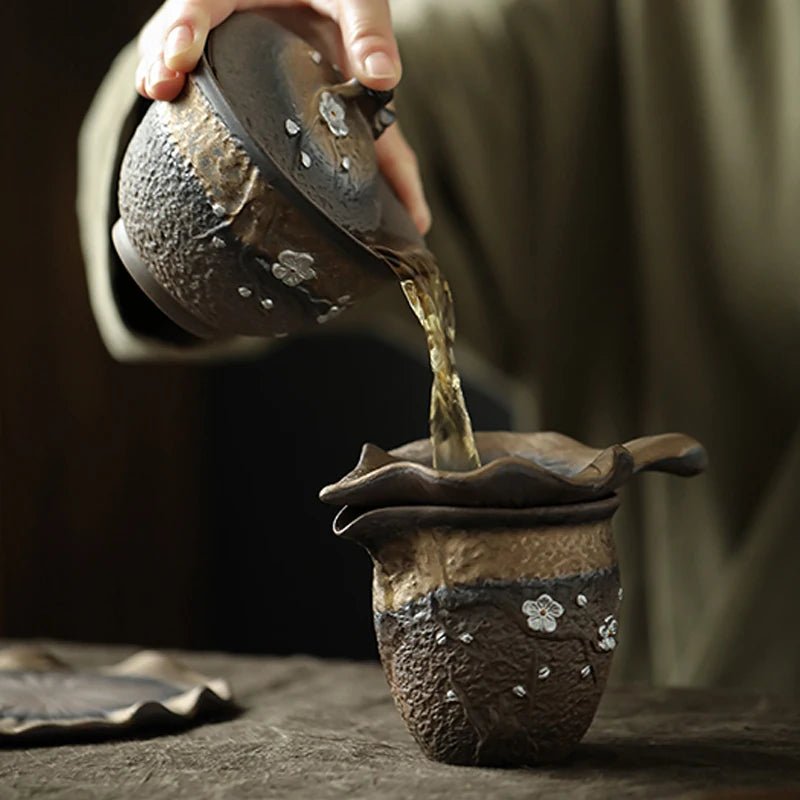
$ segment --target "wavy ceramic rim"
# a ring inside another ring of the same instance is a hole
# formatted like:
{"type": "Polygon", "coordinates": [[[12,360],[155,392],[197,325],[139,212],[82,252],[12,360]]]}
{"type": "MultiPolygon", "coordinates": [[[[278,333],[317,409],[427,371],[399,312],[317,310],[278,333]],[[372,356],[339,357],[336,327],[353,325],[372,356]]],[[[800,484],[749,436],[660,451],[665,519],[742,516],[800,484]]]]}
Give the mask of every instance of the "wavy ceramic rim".
{"type": "Polygon", "coordinates": [[[36,735],[62,735],[68,732],[109,732],[129,729],[160,722],[173,723],[191,721],[207,710],[234,707],[231,688],[225,679],[207,677],[191,670],[178,661],[161,653],[147,650],[139,652],[115,665],[87,670],[74,670],[56,658],[46,649],[36,646],[19,646],[0,649],[0,676],[4,673],[43,675],[80,675],[86,677],[96,676],[106,679],[139,679],[144,683],[154,683],[175,690],[175,694],[159,700],[148,698],[122,706],[80,716],[45,716],[22,719],[14,716],[4,716],[0,707],[0,741],[36,735]]]}
{"type": "Polygon", "coordinates": [[[470,507],[522,508],[585,502],[610,496],[634,475],[643,471],[659,471],[684,476],[696,475],[706,467],[706,451],[696,440],[683,434],[673,433],[643,437],[602,449],[595,449],[562,434],[551,432],[515,433],[495,432],[476,432],[476,443],[482,456],[491,458],[479,468],[462,472],[437,470],[430,466],[430,440],[419,440],[387,452],[372,444],[364,445],[357,466],[338,482],[324,488],[320,494],[322,501],[333,504],[371,507],[422,505],[470,507]]]}

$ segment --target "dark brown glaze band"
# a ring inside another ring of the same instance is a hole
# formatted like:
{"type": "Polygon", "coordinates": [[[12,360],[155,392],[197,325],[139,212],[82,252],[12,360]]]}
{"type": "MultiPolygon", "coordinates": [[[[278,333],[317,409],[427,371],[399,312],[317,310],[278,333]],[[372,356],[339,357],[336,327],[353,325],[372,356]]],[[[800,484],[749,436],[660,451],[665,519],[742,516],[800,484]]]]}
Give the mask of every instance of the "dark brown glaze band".
{"type": "Polygon", "coordinates": [[[616,567],[585,574],[538,581],[490,581],[469,586],[443,587],[397,610],[374,615],[381,659],[393,697],[412,735],[429,758],[453,764],[494,766],[535,764],[564,758],[589,728],[604,689],[616,640],[616,616],[619,604],[619,573],[616,567]],[[555,602],[554,631],[532,630],[524,607],[555,602]]]}

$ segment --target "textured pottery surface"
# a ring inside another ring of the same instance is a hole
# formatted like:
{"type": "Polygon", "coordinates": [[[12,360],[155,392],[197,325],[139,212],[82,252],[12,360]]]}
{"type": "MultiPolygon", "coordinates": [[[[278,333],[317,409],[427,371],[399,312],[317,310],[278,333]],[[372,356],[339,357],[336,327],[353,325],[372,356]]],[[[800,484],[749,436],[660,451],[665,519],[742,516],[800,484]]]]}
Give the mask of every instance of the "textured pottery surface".
{"type": "Polygon", "coordinates": [[[96,736],[146,728],[150,731],[160,727],[168,730],[213,711],[233,708],[231,691],[225,680],[208,678],[192,671],[165,655],[151,651],[142,651],[118,664],[90,672],[74,670],[43,648],[22,646],[0,650],[0,740],[69,739],[88,734],[96,736]]]}
{"type": "Polygon", "coordinates": [[[467,473],[442,473],[431,469],[428,439],[388,452],[367,444],[355,470],[320,495],[329,503],[350,503],[337,516],[333,531],[366,547],[374,559],[373,609],[381,659],[394,699],[412,735],[429,757],[454,764],[519,765],[559,760],[568,754],[590,726],[605,685],[618,635],[618,614],[622,593],[610,522],[619,502],[615,491],[638,470],[660,470],[688,477],[705,467],[705,451],[694,439],[678,434],[644,438],[603,450],[595,450],[557,433],[514,434],[500,432],[475,435],[484,466],[467,473]]]}
{"type": "Polygon", "coordinates": [[[386,263],[372,250],[374,245],[399,247],[420,240],[410,219],[377,170],[373,139],[394,116],[384,105],[390,95],[366,91],[345,79],[316,49],[260,12],[236,13],[212,33],[201,63],[177,101],[152,103],[129,145],[120,171],[119,198],[121,221],[115,226],[114,239],[121,258],[143,290],[179,325],[202,337],[236,334],[280,336],[328,321],[393,277],[386,263]]]}
{"type": "Polygon", "coordinates": [[[482,462],[481,468],[467,472],[444,472],[433,469],[429,439],[419,440],[387,452],[370,443],[364,446],[357,466],[337,483],[322,490],[323,501],[338,505],[379,506],[414,503],[438,505],[520,508],[587,501],[607,497],[625,484],[634,474],[644,471],[660,471],[685,476],[696,475],[706,467],[705,449],[691,437],[675,433],[644,437],[597,450],[562,434],[553,432],[518,433],[500,432],[477,432],[475,436],[482,462]]]}

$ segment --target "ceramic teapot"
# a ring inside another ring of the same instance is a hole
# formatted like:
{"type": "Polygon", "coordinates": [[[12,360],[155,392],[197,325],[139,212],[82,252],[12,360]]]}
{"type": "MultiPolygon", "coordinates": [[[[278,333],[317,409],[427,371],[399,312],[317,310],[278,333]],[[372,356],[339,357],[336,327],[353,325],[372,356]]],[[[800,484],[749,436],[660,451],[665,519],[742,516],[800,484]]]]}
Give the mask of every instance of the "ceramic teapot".
{"type": "Polygon", "coordinates": [[[319,51],[264,12],[243,12],[232,16],[210,34],[203,57],[177,101],[152,103],[132,138],[122,162],[118,190],[120,217],[112,232],[119,257],[142,290],[174,322],[195,335],[209,338],[233,334],[279,336],[327,322],[393,277],[377,248],[399,249],[422,243],[413,222],[378,170],[373,141],[394,119],[390,92],[374,92],[346,79],[319,51]]]}

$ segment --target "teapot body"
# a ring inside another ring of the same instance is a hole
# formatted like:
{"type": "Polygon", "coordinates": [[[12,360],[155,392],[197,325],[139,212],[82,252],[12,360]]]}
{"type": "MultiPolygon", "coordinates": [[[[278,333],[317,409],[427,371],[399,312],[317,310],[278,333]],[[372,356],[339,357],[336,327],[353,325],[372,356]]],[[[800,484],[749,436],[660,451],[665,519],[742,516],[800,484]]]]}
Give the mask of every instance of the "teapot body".
{"type": "Polygon", "coordinates": [[[116,246],[129,272],[157,306],[181,326],[200,337],[214,337],[234,334],[279,337],[327,322],[392,278],[390,270],[366,258],[358,259],[295,200],[274,186],[215,110],[196,76],[190,76],[184,93],[177,101],[153,103],[135,132],[122,163],[119,186],[120,221],[114,233],[116,246]]]}
{"type": "Polygon", "coordinates": [[[112,231],[116,249],[128,271],[153,302],[182,327],[201,337],[219,337],[233,334],[279,337],[326,323],[395,277],[379,250],[418,245],[422,242],[404,208],[379,173],[373,141],[395,117],[385,106],[392,93],[373,92],[347,80],[309,44],[262,12],[243,12],[234,15],[212,32],[198,69],[187,78],[185,89],[176,101],[152,103],[130,141],[121,166],[118,189],[119,220],[112,231]]]}

